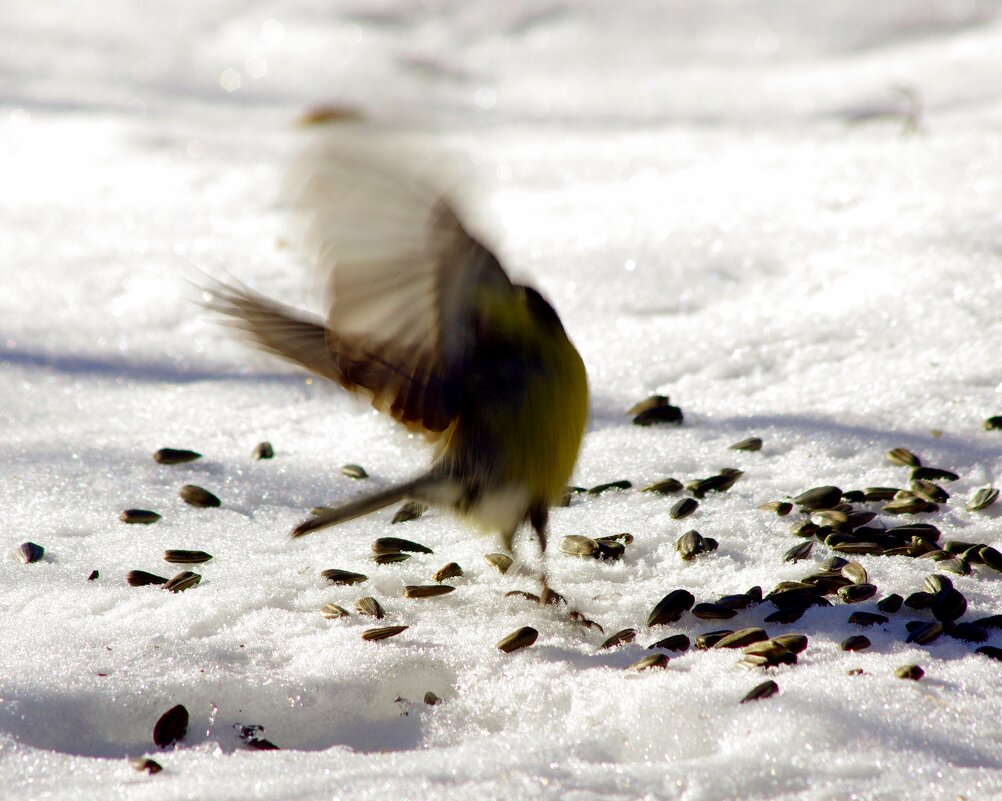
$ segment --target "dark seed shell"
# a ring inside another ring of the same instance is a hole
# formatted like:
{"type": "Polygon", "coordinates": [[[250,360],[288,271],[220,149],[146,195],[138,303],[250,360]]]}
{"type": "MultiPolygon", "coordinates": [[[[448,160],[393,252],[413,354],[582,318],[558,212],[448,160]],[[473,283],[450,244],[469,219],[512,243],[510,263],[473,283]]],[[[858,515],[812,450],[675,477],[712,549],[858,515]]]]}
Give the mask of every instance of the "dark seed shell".
{"type": "Polygon", "coordinates": [[[694,596],[689,592],[683,589],[678,589],[669,593],[654,607],[647,620],[648,627],[677,621],[685,611],[690,610],[695,602],[694,596]]]}
{"type": "Polygon", "coordinates": [[[644,410],[638,414],[633,419],[633,424],[641,426],[647,426],[664,423],[669,424],[681,424],[683,421],[683,413],[681,408],[666,403],[665,405],[658,406],[644,410]]]}
{"type": "Polygon", "coordinates": [[[456,588],[449,585],[439,584],[434,585],[406,585],[404,589],[404,597],[413,599],[438,597],[453,592],[456,588]]]}
{"type": "Polygon", "coordinates": [[[163,769],[161,765],[151,758],[143,757],[137,757],[129,759],[129,763],[137,772],[145,772],[151,775],[161,772],[163,769]]]}
{"type": "Polygon", "coordinates": [[[774,637],[771,641],[780,645],[793,653],[798,654],[803,652],[808,646],[809,641],[807,636],[802,634],[787,634],[774,637]]]}
{"type": "Polygon", "coordinates": [[[670,659],[663,653],[656,653],[644,657],[638,660],[627,667],[628,670],[640,671],[654,669],[662,669],[666,667],[670,659]]]}
{"type": "Polygon", "coordinates": [[[921,466],[921,461],[918,456],[907,449],[902,447],[891,449],[887,454],[888,460],[898,465],[910,467],[917,467],[921,466]]]}
{"type": "Polygon", "coordinates": [[[814,545],[814,540],[805,540],[786,551],[783,558],[783,562],[796,562],[805,559],[809,557],[814,545]]]}
{"type": "Polygon", "coordinates": [[[904,599],[904,605],[912,609],[920,610],[929,608],[932,604],[933,594],[925,591],[918,591],[911,594],[904,599]]]}
{"type": "Polygon", "coordinates": [[[897,612],[901,608],[903,601],[902,595],[897,594],[891,594],[886,596],[876,603],[876,607],[880,612],[893,613],[897,612]]]}
{"type": "Polygon", "coordinates": [[[607,649],[630,643],[634,641],[637,633],[636,629],[628,628],[619,631],[609,637],[601,644],[600,649],[607,649]]]}
{"type": "Polygon", "coordinates": [[[980,643],[988,639],[989,635],[988,630],[972,623],[964,622],[958,623],[944,623],[944,633],[952,637],[963,641],[980,643]]]}
{"type": "Polygon", "coordinates": [[[987,418],[983,423],[983,428],[988,431],[995,430],[1002,430],[1002,415],[998,415],[987,418]]]}
{"type": "Polygon", "coordinates": [[[374,541],[372,545],[373,552],[377,554],[383,553],[400,552],[413,552],[429,554],[433,553],[432,549],[412,541],[406,539],[395,537],[381,537],[374,541]]]}
{"type": "Polygon", "coordinates": [[[122,511],[119,517],[122,523],[133,524],[151,524],[160,520],[162,516],[157,513],[149,510],[135,509],[129,509],[122,511]]]}
{"type": "Polygon", "coordinates": [[[753,687],[742,699],[740,703],[744,703],[752,701],[765,699],[779,692],[779,687],[777,683],[771,679],[753,687]]]}
{"type": "Polygon", "coordinates": [[[899,678],[917,681],[921,679],[925,675],[925,671],[917,665],[910,664],[899,667],[895,670],[894,675],[899,678]]]}
{"type": "Polygon", "coordinates": [[[201,579],[201,575],[190,571],[183,571],[172,578],[162,585],[162,589],[175,593],[179,593],[199,585],[201,579]]]}
{"type": "Polygon", "coordinates": [[[717,599],[716,604],[722,606],[738,610],[742,610],[756,604],[760,603],[762,599],[749,593],[737,594],[723,596],[717,599]]]}
{"type": "Polygon", "coordinates": [[[763,511],[773,512],[778,516],[782,517],[787,515],[792,511],[793,506],[790,502],[784,501],[774,501],[760,505],[758,508],[763,511]]]}
{"type": "Polygon", "coordinates": [[[613,490],[626,490],[632,488],[632,483],[628,480],[617,480],[597,485],[587,490],[589,495],[596,495],[613,490]]]}
{"type": "Polygon", "coordinates": [[[972,622],[976,625],[988,629],[1002,629],[1002,614],[997,614],[978,619],[972,622]]]}
{"type": "Polygon", "coordinates": [[[944,623],[956,621],[967,611],[967,601],[962,593],[951,587],[937,592],[933,597],[930,607],[931,612],[936,619],[944,623]]]}
{"type": "Polygon", "coordinates": [[[365,630],[362,635],[363,639],[369,641],[376,641],[396,636],[409,628],[409,626],[388,626],[369,629],[365,630]]]}
{"type": "Polygon", "coordinates": [[[331,583],[337,585],[351,585],[361,583],[367,581],[368,577],[363,574],[337,569],[325,569],[319,574],[331,583]]]}
{"type": "Polygon", "coordinates": [[[23,563],[28,564],[37,562],[43,559],[45,551],[44,547],[29,541],[23,543],[19,546],[17,551],[18,557],[23,563]]]}
{"type": "Polygon", "coordinates": [[[730,446],[730,449],[742,451],[760,451],[763,445],[763,440],[758,437],[751,437],[740,441],[730,446]]]}
{"type": "Polygon", "coordinates": [[[189,714],[185,707],[179,704],[166,711],[157,721],[153,730],[153,740],[158,747],[164,748],[183,739],[187,730],[189,719],[189,714]]]}
{"type": "Polygon", "coordinates": [[[676,520],[685,518],[695,512],[699,505],[695,499],[686,497],[679,501],[672,506],[669,513],[671,518],[676,520]]]}
{"type": "Polygon", "coordinates": [[[385,618],[385,612],[379,601],[370,596],[357,599],[355,606],[356,610],[361,614],[379,619],[385,618]]]}
{"type": "Polygon", "coordinates": [[[801,493],[792,499],[795,504],[805,510],[810,511],[826,509],[831,509],[839,503],[842,497],[842,489],[831,485],[812,488],[801,493]]]}
{"type": "Polygon", "coordinates": [[[872,643],[865,635],[853,635],[840,642],[841,649],[845,651],[857,651],[864,650],[870,647],[872,643]]]}
{"type": "Polygon", "coordinates": [[[682,490],[683,486],[681,482],[674,478],[667,478],[644,487],[641,492],[650,492],[660,494],[673,494],[682,490]]]}
{"type": "Polygon", "coordinates": [[[991,646],[983,646],[975,650],[976,655],[977,654],[983,655],[998,661],[1002,661],[1002,648],[991,646]]]}
{"type": "Polygon", "coordinates": [[[396,564],[406,561],[411,558],[411,554],[398,552],[389,552],[385,553],[379,553],[372,557],[373,561],[379,565],[396,564]]]}
{"type": "Polygon", "coordinates": [[[923,623],[912,630],[906,639],[906,643],[915,643],[921,645],[926,645],[931,643],[940,637],[943,633],[943,627],[941,623],[937,622],[923,623]]]}
{"type": "Polygon", "coordinates": [[[87,581],[93,581],[98,579],[100,575],[99,571],[95,569],[88,576],[87,581]]]}
{"type": "Polygon", "coordinates": [[[537,640],[538,632],[535,628],[526,626],[519,629],[505,637],[495,645],[502,652],[510,653],[532,645],[537,640]]]}
{"type": "Polygon", "coordinates": [[[433,706],[439,704],[441,699],[432,691],[426,692],[423,700],[426,705],[433,706]]]}
{"type": "Polygon", "coordinates": [[[712,648],[739,648],[757,642],[768,639],[768,635],[763,629],[755,627],[748,627],[743,629],[737,630],[721,639],[714,644],[712,648]]]}
{"type": "Polygon", "coordinates": [[[1002,553],[993,547],[985,545],[978,548],[978,555],[981,562],[988,567],[995,571],[1002,572],[1002,553]]]}
{"type": "Polygon", "coordinates": [[[440,582],[450,578],[458,577],[463,575],[462,569],[456,562],[449,562],[434,574],[433,578],[436,582],[440,582]]]}
{"type": "Polygon", "coordinates": [[[990,506],[995,503],[999,496],[999,490],[996,488],[980,488],[973,496],[966,506],[967,511],[980,511],[990,506]]]}
{"type": "Polygon", "coordinates": [[[685,634],[676,634],[662,639],[650,645],[650,649],[658,648],[675,652],[684,652],[688,650],[690,646],[690,640],[685,634]]]}
{"type": "Polygon", "coordinates": [[[425,503],[411,500],[404,503],[396,512],[390,524],[396,524],[413,520],[422,516],[429,507],[425,503]]]}
{"type": "Polygon", "coordinates": [[[956,481],[960,476],[952,471],[936,468],[921,466],[913,469],[910,478],[913,480],[928,480],[932,481],[943,480],[956,481]]]}
{"type": "Polygon", "coordinates": [[[670,400],[669,396],[661,394],[654,394],[636,403],[626,410],[625,415],[638,415],[650,409],[661,407],[669,404],[670,400]]]}
{"type": "Polygon", "coordinates": [[[911,491],[917,496],[931,503],[946,503],[949,499],[949,494],[942,488],[932,482],[927,480],[920,479],[911,481],[911,491]]]}
{"type": "Polygon", "coordinates": [[[153,457],[155,461],[161,464],[175,464],[189,462],[201,458],[201,454],[190,450],[169,448],[162,448],[154,453],[153,457]]]}
{"type": "Polygon", "coordinates": [[[188,504],[199,508],[206,508],[219,507],[222,503],[217,496],[205,489],[196,485],[189,484],[183,486],[179,493],[180,497],[188,504]]]}
{"type": "Polygon", "coordinates": [[[858,611],[851,614],[848,619],[848,623],[863,626],[882,625],[888,623],[889,619],[884,615],[862,611],[858,611]]]}
{"type": "Polygon", "coordinates": [[[726,620],[734,617],[739,613],[735,609],[712,603],[698,603],[691,609],[691,613],[696,617],[705,620],[726,620]]]}
{"type": "Polygon", "coordinates": [[[778,609],[765,617],[764,622],[770,623],[789,624],[795,622],[801,618],[806,610],[806,607],[791,607],[778,609]]]}
{"type": "Polygon", "coordinates": [[[142,570],[132,570],[127,575],[127,583],[131,586],[135,586],[162,585],[167,583],[168,579],[142,570]]]}
{"type": "Polygon", "coordinates": [[[694,559],[698,554],[703,553],[705,549],[702,536],[696,530],[690,530],[681,536],[675,543],[675,547],[681,559],[688,561],[694,559]]]}
{"type": "Polygon", "coordinates": [[[347,477],[358,480],[368,478],[368,473],[362,466],[351,463],[342,466],[339,471],[347,477]]]}
{"type": "Polygon", "coordinates": [[[259,460],[273,459],[275,454],[273,447],[269,441],[262,441],[255,446],[252,452],[252,458],[259,460]]]}
{"type": "Polygon", "coordinates": [[[190,564],[203,563],[212,559],[212,556],[206,552],[193,550],[168,550],[164,552],[164,558],[166,562],[181,564],[190,564]]]}
{"type": "Polygon", "coordinates": [[[877,593],[877,587],[869,583],[861,583],[859,584],[851,584],[838,590],[838,594],[841,600],[848,604],[857,603],[871,598],[877,593]]]}
{"type": "Polygon", "coordinates": [[[879,502],[892,500],[900,490],[892,487],[868,487],[863,490],[864,499],[868,502],[879,502]]]}
{"type": "Polygon", "coordinates": [[[733,630],[727,629],[722,630],[717,630],[701,634],[695,637],[694,643],[694,647],[699,650],[706,650],[715,646],[715,644],[733,633],[733,630]]]}

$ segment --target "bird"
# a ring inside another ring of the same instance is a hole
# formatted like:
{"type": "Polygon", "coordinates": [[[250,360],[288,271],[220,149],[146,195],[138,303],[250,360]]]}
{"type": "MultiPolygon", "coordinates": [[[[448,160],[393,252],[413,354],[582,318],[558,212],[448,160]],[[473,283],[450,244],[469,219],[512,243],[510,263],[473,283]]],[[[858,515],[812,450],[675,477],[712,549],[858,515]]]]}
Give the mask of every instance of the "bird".
{"type": "MultiPolygon", "coordinates": [[[[481,530],[497,534],[510,553],[518,530],[528,523],[545,558],[549,510],[563,498],[579,452],[588,417],[588,383],[585,365],[552,305],[533,286],[512,282],[494,251],[470,231],[455,199],[412,169],[385,156],[334,153],[318,158],[301,190],[297,206],[308,211],[307,240],[314,248],[318,270],[326,281],[324,319],[270,299],[242,285],[219,282],[209,288],[206,304],[247,335],[253,344],[369,400],[374,407],[434,444],[431,467],[409,480],[335,507],[322,507],[290,532],[295,538],[369,514],[402,500],[412,500],[454,512],[481,530]]],[[[540,575],[542,603],[562,598],[548,587],[545,571],[540,575]]]]}

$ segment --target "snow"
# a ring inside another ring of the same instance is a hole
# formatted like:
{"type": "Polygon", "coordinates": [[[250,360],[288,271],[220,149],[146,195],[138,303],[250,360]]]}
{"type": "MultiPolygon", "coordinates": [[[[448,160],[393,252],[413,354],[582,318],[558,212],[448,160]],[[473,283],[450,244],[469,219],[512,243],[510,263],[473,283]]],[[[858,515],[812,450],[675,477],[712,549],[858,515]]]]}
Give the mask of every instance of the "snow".
{"type": "MultiPolygon", "coordinates": [[[[1002,433],[982,430],[983,419],[1002,412],[1002,94],[1002,11],[996,2],[668,3],[212,2],[175,7],[105,1],[68,4],[5,3],[0,62],[0,551],[0,776],[5,798],[311,799],[460,798],[629,799],[982,799],[1002,796],[1000,664],[945,636],[926,647],[905,643],[905,622],[930,615],[905,609],[866,633],[874,647],[847,654],[837,644],[855,632],[844,604],[812,609],[793,625],[764,624],[770,634],[804,632],[811,640],[798,665],[753,672],[737,667],[738,651],[687,651],[658,672],[625,670],[661,637],[762,624],[768,602],[723,623],[692,618],[647,630],[647,613],[671,589],[686,588],[700,601],[804,576],[832,553],[820,544],[806,563],[784,564],[790,522],[755,508],[812,486],[904,486],[909,472],[884,457],[899,445],[961,475],[934,521],[948,538],[1002,545],[1002,504],[969,513],[964,502],[1002,473],[1002,433]],[[505,592],[533,589],[538,559],[524,536],[522,567],[501,576],[481,558],[498,546],[442,512],[391,528],[389,511],[292,543],[285,534],[309,509],[414,475],[429,459],[422,445],[347,396],[235,341],[194,303],[201,274],[236,277],[282,301],[316,308],[313,280],[293,242],[279,191],[290,164],[318,133],[294,123],[305,110],[327,103],[357,108],[460,179],[469,217],[516,277],[533,281],[554,303],[589,367],[593,413],[574,481],[584,486],[627,478],[635,489],[580,499],[552,513],[548,575],[570,602],[607,629],[638,628],[637,643],[600,652],[603,636],[505,592]],[[636,491],[659,478],[703,478],[728,465],[746,472],[728,493],[708,495],[690,519],[668,518],[674,499],[636,491]],[[209,551],[201,586],[178,595],[125,583],[132,568],[170,576],[183,568],[161,561],[167,547],[209,551]],[[621,562],[574,559],[555,549],[564,534],[634,534],[621,562]],[[623,410],[654,391],[667,393],[686,413],[684,426],[637,428],[623,410]],[[389,534],[416,539],[436,552],[385,567],[370,561],[371,540],[389,534]],[[366,643],[354,600],[375,595],[404,634],[366,643]],[[401,596],[450,560],[465,568],[453,594],[423,601],[401,596]],[[156,718],[180,702],[192,716],[186,740],[164,751],[151,741],[156,718]],[[719,551],[683,563],[673,542],[691,527],[720,541],[719,551]],[[222,509],[191,509],[176,496],[190,482],[221,496],[222,509]],[[150,457],[159,447],[192,447],[205,457],[189,465],[159,466],[150,457]],[[541,632],[533,647],[506,655],[493,645],[524,624],[541,632]],[[233,724],[261,725],[280,751],[247,750],[233,724]],[[332,588],[318,574],[333,567],[369,574],[364,585],[332,588]],[[149,527],[122,525],[124,508],[154,508],[164,519],[149,527]],[[778,681],[780,694],[751,704],[738,701],[766,677],[778,681]],[[47,548],[44,561],[24,566],[14,552],[27,539],[47,548]],[[136,773],[125,758],[149,754],[165,767],[157,776],[136,773]],[[919,683],[894,678],[894,669],[914,662],[927,672],[919,683]],[[349,607],[352,616],[329,622],[318,611],[327,602],[349,607]],[[253,461],[250,450],[263,439],[275,444],[274,460],[253,461]],[[751,434],[766,442],[757,454],[727,449],[751,434]],[[337,468],[361,463],[373,477],[354,483],[337,468]]],[[[859,556],[879,594],[916,592],[934,567],[925,559],[859,556]]],[[[952,579],[971,607],[964,620],[1002,612],[1002,576],[981,567],[952,579]]]]}

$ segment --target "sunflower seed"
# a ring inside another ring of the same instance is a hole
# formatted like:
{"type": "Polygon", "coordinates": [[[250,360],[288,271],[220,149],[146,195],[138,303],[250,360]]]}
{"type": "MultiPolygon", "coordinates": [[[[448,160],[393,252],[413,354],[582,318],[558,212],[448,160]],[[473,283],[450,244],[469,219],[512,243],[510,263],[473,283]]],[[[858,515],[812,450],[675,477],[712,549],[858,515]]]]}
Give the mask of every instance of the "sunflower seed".
{"type": "Polygon", "coordinates": [[[851,584],[838,590],[838,595],[841,600],[848,604],[857,603],[871,598],[877,593],[877,587],[869,583],[859,583],[857,584],[851,584]]]}
{"type": "Polygon", "coordinates": [[[693,645],[698,650],[706,650],[713,647],[719,641],[734,632],[730,629],[723,629],[721,630],[715,630],[698,635],[694,638],[693,645]]]}
{"type": "Polygon", "coordinates": [[[914,643],[920,645],[926,645],[931,643],[940,637],[943,633],[943,626],[939,621],[935,622],[922,623],[911,631],[906,639],[906,643],[914,643]]]}
{"type": "Polygon", "coordinates": [[[890,502],[883,507],[882,511],[888,514],[904,514],[929,513],[938,511],[938,505],[916,496],[904,498],[890,502]]]}
{"type": "Polygon", "coordinates": [[[847,514],[847,524],[853,529],[859,529],[872,521],[876,517],[876,513],[865,511],[853,511],[847,514]]]}
{"type": "Polygon", "coordinates": [[[647,426],[664,423],[667,424],[681,424],[683,421],[683,411],[678,407],[667,403],[647,409],[637,414],[633,419],[633,424],[641,426],[647,426]]]}
{"type": "Polygon", "coordinates": [[[995,503],[999,496],[999,490],[996,488],[980,488],[972,497],[965,507],[968,511],[980,511],[990,506],[995,503]]]}
{"type": "Polygon", "coordinates": [[[902,447],[891,449],[887,454],[888,461],[899,465],[909,467],[917,467],[921,466],[921,461],[918,456],[907,449],[902,447]]]}
{"type": "Polygon", "coordinates": [[[532,645],[537,639],[538,635],[538,631],[534,628],[526,626],[519,629],[505,637],[496,644],[496,648],[506,653],[510,653],[532,645]]]}
{"type": "Polygon", "coordinates": [[[943,469],[922,466],[914,468],[910,476],[911,480],[929,480],[931,481],[944,480],[954,481],[959,479],[959,475],[951,471],[943,469]]]}
{"type": "Polygon", "coordinates": [[[790,502],[784,501],[774,501],[760,505],[758,508],[763,511],[773,512],[778,516],[782,517],[787,515],[792,511],[793,506],[790,502]]]}
{"type": "Polygon", "coordinates": [[[849,563],[847,560],[841,557],[835,556],[823,561],[819,566],[822,570],[829,571],[839,571],[849,563]]]}
{"type": "Polygon", "coordinates": [[[952,637],[963,641],[980,643],[988,639],[989,635],[988,630],[972,623],[964,622],[957,623],[949,622],[944,622],[943,627],[945,634],[952,637]]]}
{"type": "Polygon", "coordinates": [[[456,588],[449,585],[439,584],[434,585],[406,585],[404,588],[404,597],[416,599],[438,597],[453,592],[456,588]]]}
{"type": "Polygon", "coordinates": [[[356,611],[361,614],[381,620],[385,617],[385,611],[379,602],[371,596],[367,596],[357,600],[355,604],[356,611]]]}
{"type": "Polygon", "coordinates": [[[698,508],[699,504],[695,499],[686,497],[679,501],[672,506],[669,512],[671,518],[676,520],[685,518],[692,514],[698,508]]]}
{"type": "Polygon", "coordinates": [[[983,428],[988,431],[993,430],[1002,430],[1002,415],[988,417],[983,423],[983,428]]]}
{"type": "Polygon", "coordinates": [[[399,552],[388,552],[386,553],[379,553],[372,557],[372,559],[376,564],[381,565],[394,564],[406,561],[411,558],[411,554],[399,552]]]}
{"type": "Polygon", "coordinates": [[[600,649],[607,649],[630,643],[634,641],[637,633],[635,629],[628,628],[619,631],[609,637],[601,644],[600,649]]]}
{"type": "Polygon", "coordinates": [[[199,585],[201,579],[201,575],[190,571],[183,571],[172,578],[162,585],[162,589],[170,591],[175,593],[179,593],[199,585]]]}
{"type": "Polygon", "coordinates": [[[189,484],[183,486],[179,492],[180,498],[190,505],[200,508],[206,508],[219,507],[222,503],[217,496],[205,489],[196,485],[189,484]]]}
{"type": "Polygon", "coordinates": [[[654,394],[643,400],[638,402],[625,411],[626,415],[634,416],[651,409],[662,407],[669,404],[670,400],[669,396],[660,394],[654,394]]]}
{"type": "Polygon", "coordinates": [[[944,623],[956,621],[967,611],[967,601],[962,593],[951,587],[942,589],[934,595],[930,606],[930,610],[935,618],[944,623]]]}
{"type": "Polygon", "coordinates": [[[707,620],[725,620],[730,619],[736,616],[738,612],[732,608],[712,603],[698,603],[691,610],[691,614],[700,619],[707,620]]]}
{"type": "Polygon", "coordinates": [[[179,704],[166,711],[157,721],[153,730],[153,740],[158,747],[164,748],[183,739],[187,730],[189,719],[189,714],[185,707],[179,704]]]}
{"type": "Polygon", "coordinates": [[[897,612],[901,608],[903,601],[902,595],[897,594],[891,594],[886,596],[877,602],[876,607],[880,612],[893,613],[897,612]]]}
{"type": "Polygon", "coordinates": [[[806,635],[800,634],[787,634],[774,637],[772,641],[782,646],[791,652],[797,654],[801,653],[807,648],[809,641],[806,635]]]}
{"type": "Polygon", "coordinates": [[[321,571],[320,575],[326,579],[331,583],[337,585],[351,585],[361,583],[368,580],[367,576],[363,574],[337,569],[328,569],[321,571]]]}
{"type": "Polygon", "coordinates": [[[988,629],[1002,629],[1002,614],[997,614],[978,619],[972,622],[976,625],[988,629]]]}
{"type": "Polygon", "coordinates": [[[435,693],[431,691],[427,691],[424,696],[423,700],[426,705],[431,706],[437,705],[441,700],[435,693]]]}
{"type": "Polygon", "coordinates": [[[954,574],[963,576],[971,574],[971,569],[970,562],[961,558],[953,558],[942,560],[939,564],[940,568],[954,574]]]}
{"type": "Polygon", "coordinates": [[[898,667],[893,674],[898,678],[918,681],[925,675],[925,671],[917,665],[911,664],[898,667]]]}
{"type": "Polygon", "coordinates": [[[921,479],[911,481],[911,491],[917,496],[931,503],[946,503],[950,497],[948,493],[942,488],[930,481],[921,479]]]}
{"type": "Polygon", "coordinates": [[[696,530],[690,530],[681,536],[675,544],[676,551],[679,553],[680,558],[686,561],[692,560],[698,555],[705,551],[703,538],[696,530]]]}
{"type": "Polygon", "coordinates": [[[685,634],[676,634],[662,639],[648,646],[651,649],[658,648],[675,652],[684,652],[688,650],[690,646],[690,640],[685,634]]]}
{"type": "Polygon", "coordinates": [[[212,559],[211,555],[203,551],[191,550],[168,550],[164,552],[164,560],[171,563],[182,564],[190,564],[203,563],[212,559]]]}
{"type": "Polygon", "coordinates": [[[613,490],[626,490],[632,488],[632,483],[628,480],[617,480],[597,485],[587,490],[588,494],[593,495],[598,495],[613,490]]]}
{"type": "Polygon", "coordinates": [[[722,606],[737,610],[743,610],[754,604],[761,603],[761,597],[757,598],[748,592],[743,594],[736,594],[723,596],[717,599],[716,604],[722,606]]]}
{"type": "Polygon", "coordinates": [[[660,494],[673,494],[682,490],[683,486],[681,482],[674,478],[667,478],[644,487],[641,492],[650,492],[660,494]]]}
{"type": "Polygon", "coordinates": [[[484,556],[484,560],[490,565],[496,569],[502,574],[506,573],[513,563],[512,557],[499,553],[489,553],[484,556]]]}
{"type": "Polygon", "coordinates": [[[857,651],[864,650],[870,647],[872,643],[865,635],[853,635],[840,642],[840,648],[844,651],[857,651]]]}
{"type": "Polygon", "coordinates": [[[625,553],[625,546],[623,543],[611,538],[600,538],[595,541],[598,546],[598,552],[595,554],[596,558],[603,560],[614,560],[622,558],[625,553]]]}
{"type": "Polygon", "coordinates": [[[742,451],[757,451],[761,450],[763,443],[762,439],[758,437],[751,437],[740,441],[730,446],[730,449],[742,451]]]}
{"type": "Polygon", "coordinates": [[[1002,649],[994,646],[983,646],[976,649],[974,653],[983,655],[998,661],[1002,661],[1002,649]]]}
{"type": "Polygon", "coordinates": [[[347,477],[358,480],[368,478],[368,472],[361,466],[356,464],[350,463],[344,465],[340,468],[340,472],[347,477]]]}
{"type": "Polygon", "coordinates": [[[697,498],[703,498],[705,494],[711,491],[722,492],[728,491],[744,473],[740,470],[735,468],[724,468],[718,474],[689,482],[684,487],[697,498]]]}
{"type": "Polygon", "coordinates": [[[763,657],[765,661],[765,665],[780,663],[784,657],[794,654],[784,646],[772,640],[765,640],[754,643],[743,648],[743,653],[750,656],[763,657]]]}
{"type": "Polygon", "coordinates": [[[833,549],[839,552],[854,555],[882,555],[886,550],[874,542],[843,542],[833,546],[833,549]]]}
{"type": "Polygon", "coordinates": [[[627,667],[627,670],[640,671],[655,669],[662,669],[666,667],[669,661],[668,656],[662,653],[656,653],[644,657],[638,660],[627,667]]]}
{"type": "Polygon", "coordinates": [[[990,568],[996,571],[1002,572],[1002,553],[993,547],[985,545],[980,547],[978,552],[981,562],[990,568]]]}
{"type": "Polygon", "coordinates": [[[132,524],[151,524],[156,522],[161,519],[161,515],[149,510],[135,509],[127,509],[120,514],[119,518],[123,523],[132,524]]]}
{"type": "Polygon", "coordinates": [[[848,514],[839,510],[829,509],[831,510],[820,510],[812,513],[810,519],[816,524],[820,526],[829,526],[837,530],[844,528],[848,522],[848,514]]]}
{"type": "Polygon", "coordinates": [[[933,598],[933,594],[925,591],[918,591],[911,594],[904,599],[904,605],[912,609],[920,610],[930,608],[933,598]]]}
{"type": "Polygon", "coordinates": [[[135,770],[139,772],[145,772],[151,775],[161,772],[163,769],[161,765],[151,758],[143,757],[136,757],[129,760],[129,764],[135,770]]]}
{"type": "Polygon", "coordinates": [[[712,648],[739,648],[757,642],[768,639],[768,635],[763,629],[755,627],[748,627],[733,632],[716,642],[712,648]]]}
{"type": "Polygon", "coordinates": [[[422,516],[429,507],[423,502],[410,500],[404,503],[396,512],[390,523],[393,524],[407,522],[416,519],[422,516]]]}
{"type": "Polygon", "coordinates": [[[783,557],[783,562],[791,562],[795,563],[809,557],[813,548],[814,544],[813,540],[805,540],[786,551],[783,557]]]}
{"type": "Polygon", "coordinates": [[[18,557],[23,563],[27,564],[39,561],[43,559],[45,551],[44,547],[30,541],[22,543],[18,548],[17,553],[18,557]]]}
{"type": "Polygon", "coordinates": [[[793,524],[790,529],[791,533],[795,536],[806,538],[810,538],[815,536],[819,530],[819,526],[809,520],[802,520],[793,524]]]}
{"type": "Polygon", "coordinates": [[[896,494],[900,491],[898,488],[880,487],[869,487],[863,490],[865,502],[875,502],[888,501],[894,498],[896,494]]]}
{"type": "Polygon", "coordinates": [[[262,441],[255,446],[251,455],[256,460],[264,460],[274,458],[275,453],[273,447],[269,441],[262,441]]]}
{"type": "Polygon", "coordinates": [[[98,570],[93,570],[89,575],[87,579],[89,581],[93,581],[98,579],[100,575],[98,570]]]}
{"type": "Polygon", "coordinates": [[[168,579],[163,577],[140,570],[132,570],[127,575],[127,583],[132,586],[162,585],[167,583],[168,579]]]}
{"type": "Polygon", "coordinates": [[[926,591],[934,595],[944,590],[953,589],[953,584],[951,580],[945,576],[938,574],[931,574],[924,579],[924,586],[926,591]]]}
{"type": "Polygon", "coordinates": [[[805,491],[793,498],[793,502],[798,506],[807,511],[812,511],[832,508],[840,502],[842,495],[841,489],[834,486],[820,486],[805,491]]]}
{"type": "Polygon", "coordinates": [[[740,703],[744,703],[752,701],[766,699],[779,692],[779,687],[777,683],[771,679],[753,687],[742,699],[740,703]]]}
{"type": "Polygon", "coordinates": [[[600,547],[598,543],[593,539],[582,535],[569,535],[562,538],[559,548],[560,551],[566,554],[577,556],[590,557],[597,557],[600,547]]]}
{"type": "Polygon", "coordinates": [[[326,619],[337,619],[342,617],[349,616],[349,612],[341,606],[331,603],[327,603],[321,609],[321,615],[326,619]]]}
{"type": "Polygon", "coordinates": [[[843,492],[842,498],[843,502],[850,503],[860,503],[866,500],[864,492],[861,490],[851,490],[843,492]]]}
{"type": "Polygon", "coordinates": [[[363,639],[369,641],[375,641],[389,638],[397,635],[408,629],[410,626],[401,626],[391,626],[374,628],[365,630],[362,634],[363,639]]]}
{"type": "Polygon", "coordinates": [[[413,552],[429,554],[433,553],[432,549],[412,541],[406,539],[394,537],[381,537],[374,541],[372,545],[373,552],[377,554],[383,553],[402,552],[413,552]]]}
{"type": "Polygon", "coordinates": [[[684,612],[692,608],[695,601],[694,596],[689,592],[683,589],[678,589],[669,593],[654,607],[647,620],[647,626],[651,627],[662,624],[676,622],[684,612]]]}
{"type": "Polygon", "coordinates": [[[462,568],[456,562],[450,562],[441,568],[433,575],[433,581],[440,582],[447,579],[462,576],[463,574],[462,568]]]}
{"type": "Polygon", "coordinates": [[[862,611],[852,612],[848,619],[848,623],[863,626],[882,625],[888,623],[889,619],[884,615],[862,611]]]}
{"type": "Polygon", "coordinates": [[[201,458],[201,454],[190,450],[167,448],[162,448],[154,453],[153,457],[156,462],[168,465],[189,462],[201,458]]]}
{"type": "Polygon", "coordinates": [[[865,568],[857,562],[849,562],[841,567],[841,575],[855,584],[865,584],[868,578],[865,568]]]}

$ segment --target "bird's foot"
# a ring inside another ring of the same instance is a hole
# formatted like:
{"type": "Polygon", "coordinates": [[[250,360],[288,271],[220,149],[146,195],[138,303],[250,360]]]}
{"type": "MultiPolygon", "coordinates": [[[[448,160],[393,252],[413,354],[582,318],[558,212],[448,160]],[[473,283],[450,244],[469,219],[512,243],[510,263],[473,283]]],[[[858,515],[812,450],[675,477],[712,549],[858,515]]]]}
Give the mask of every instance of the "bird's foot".
{"type": "MultiPolygon", "coordinates": [[[[566,600],[564,596],[549,588],[544,582],[542,591],[538,595],[530,592],[517,590],[506,593],[506,597],[521,597],[536,603],[547,605],[564,604],[566,607],[566,600]]],[[[601,633],[605,633],[603,627],[577,610],[569,609],[567,614],[571,621],[585,628],[596,629],[601,633]]]]}

